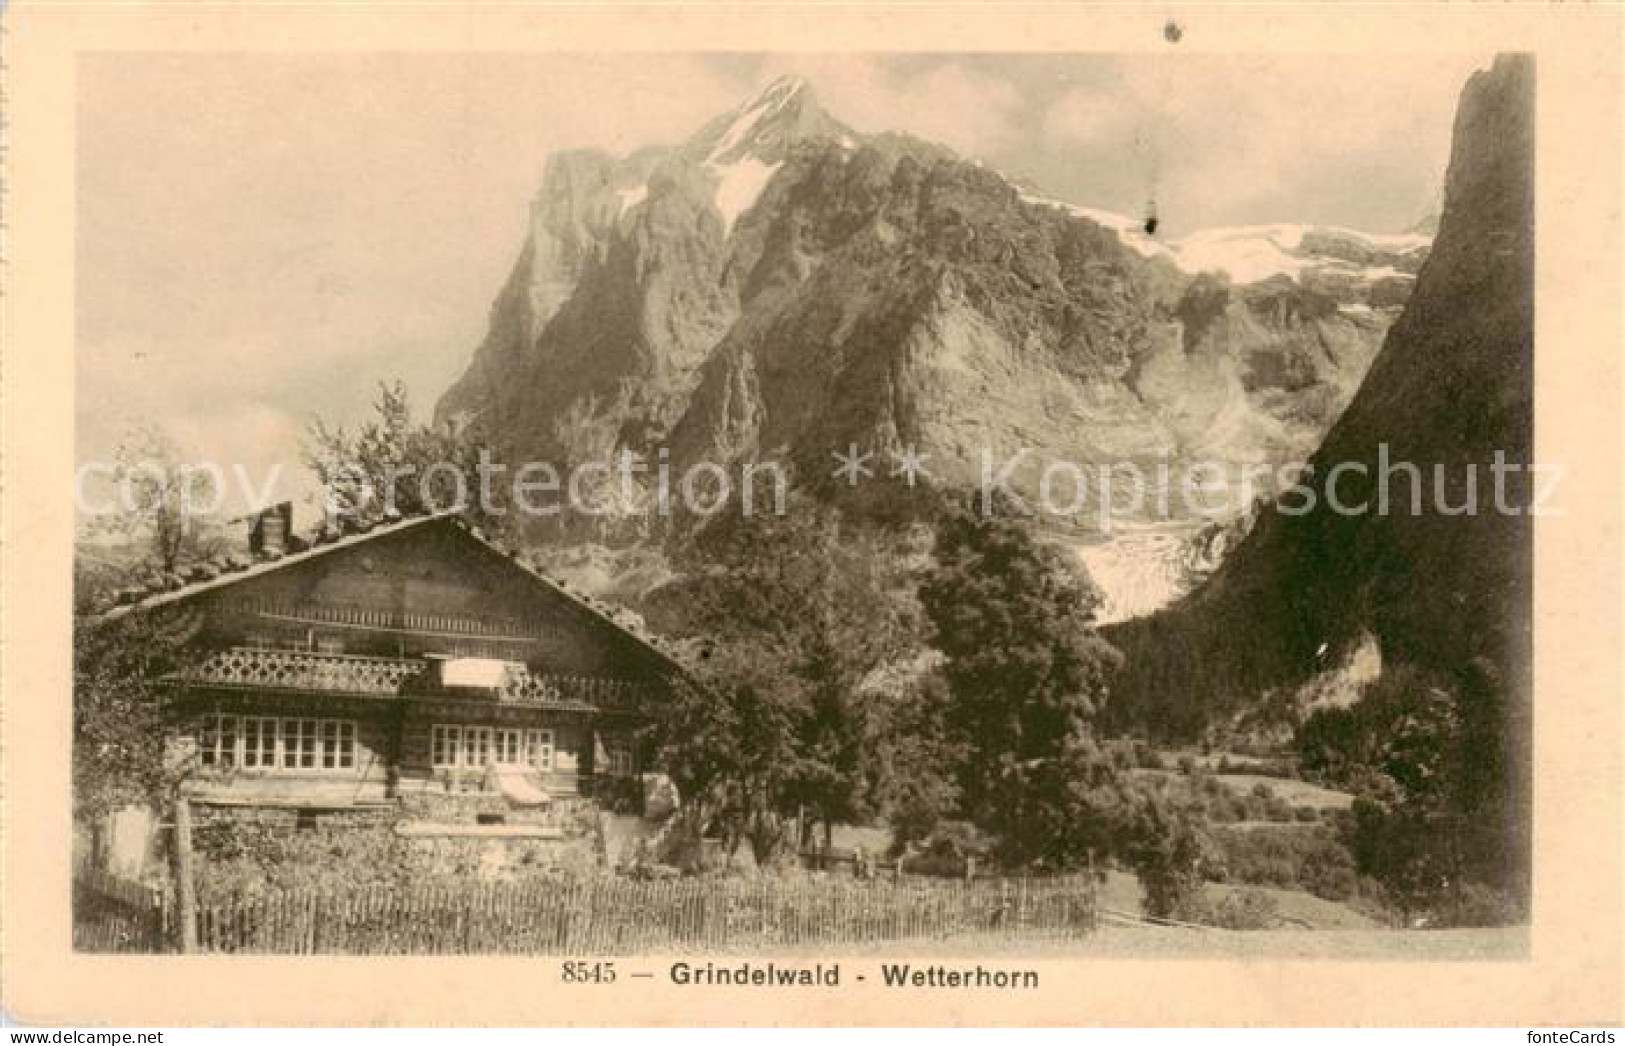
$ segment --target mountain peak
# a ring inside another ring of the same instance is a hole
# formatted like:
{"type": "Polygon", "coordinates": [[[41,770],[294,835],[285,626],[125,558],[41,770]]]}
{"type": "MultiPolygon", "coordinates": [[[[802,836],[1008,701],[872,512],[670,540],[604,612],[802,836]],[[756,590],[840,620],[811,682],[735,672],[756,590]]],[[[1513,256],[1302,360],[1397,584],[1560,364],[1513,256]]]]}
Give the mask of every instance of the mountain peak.
{"type": "Polygon", "coordinates": [[[742,104],[707,124],[687,145],[687,151],[704,162],[715,165],[729,165],[747,157],[769,164],[780,162],[790,146],[796,142],[815,138],[852,139],[852,132],[822,110],[810,84],[800,76],[786,75],[774,79],[742,104]]]}
{"type": "Polygon", "coordinates": [[[777,77],[761,90],[753,101],[754,105],[782,98],[787,100],[803,93],[811,94],[811,86],[804,78],[793,74],[788,74],[777,77]]]}

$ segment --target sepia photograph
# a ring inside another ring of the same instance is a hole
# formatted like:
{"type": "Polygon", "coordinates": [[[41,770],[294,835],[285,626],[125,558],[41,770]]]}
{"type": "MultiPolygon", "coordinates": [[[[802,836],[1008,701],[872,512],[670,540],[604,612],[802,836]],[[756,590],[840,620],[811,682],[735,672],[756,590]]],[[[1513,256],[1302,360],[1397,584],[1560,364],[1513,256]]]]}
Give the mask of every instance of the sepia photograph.
{"type": "Polygon", "coordinates": [[[1063,55],[575,57],[528,59],[90,57],[81,66],[79,178],[75,769],[75,942],[83,949],[301,953],[913,950],[948,955],[1261,952],[1500,958],[1522,954],[1528,907],[1530,519],[1545,491],[1532,461],[1532,58],[1382,59],[1380,87],[1343,75],[1371,59],[1063,55]]]}
{"type": "Polygon", "coordinates": [[[1203,8],[1054,13],[970,39],[993,12],[904,18],[892,38],[852,11],[795,40],[788,12],[728,33],[717,10],[664,39],[632,9],[548,12],[380,14],[202,9],[194,28],[159,5],[7,44],[7,76],[55,67],[57,114],[7,83],[9,148],[7,308],[38,325],[5,336],[7,960],[39,1027],[180,1025],[461,1023],[481,991],[502,999],[472,1023],[848,1024],[1313,1024],[1618,1022],[1620,778],[1618,316],[1619,139],[1586,138],[1585,69],[1609,69],[1589,105],[1618,113],[1618,43],[1565,31],[1429,33],[1424,11],[1322,23],[1252,17],[1220,32],[1203,8]],[[52,208],[32,211],[36,155],[56,156],[52,208]],[[97,31],[150,20],[172,39],[97,31]],[[26,216],[50,214],[48,255],[26,216]]]}

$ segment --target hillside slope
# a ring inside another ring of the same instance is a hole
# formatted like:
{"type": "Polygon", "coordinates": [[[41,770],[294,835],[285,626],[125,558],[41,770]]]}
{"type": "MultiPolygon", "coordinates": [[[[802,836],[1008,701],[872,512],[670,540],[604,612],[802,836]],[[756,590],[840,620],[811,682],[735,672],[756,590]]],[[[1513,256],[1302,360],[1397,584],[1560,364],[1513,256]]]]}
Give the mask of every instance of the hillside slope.
{"type": "Polygon", "coordinates": [[[1190,737],[1223,722],[1269,689],[1297,685],[1368,632],[1377,639],[1384,665],[1412,664],[1459,679],[1460,717],[1485,743],[1473,760],[1480,771],[1498,775],[1482,814],[1501,819],[1508,848],[1526,853],[1531,629],[1531,521],[1518,507],[1530,504],[1531,484],[1525,471],[1505,476],[1502,512],[1495,507],[1493,462],[1529,463],[1532,445],[1533,225],[1533,67],[1527,58],[1504,57],[1469,81],[1461,97],[1438,237],[1413,294],[1351,403],[1311,460],[1319,504],[1306,513],[1295,498],[1267,510],[1208,583],[1165,612],[1115,628],[1110,636],[1128,655],[1114,711],[1121,725],[1190,737]],[[1421,511],[1413,513],[1411,479],[1402,473],[1391,476],[1387,514],[1380,511],[1380,467],[1399,461],[1422,467],[1421,511]],[[1350,515],[1331,510],[1324,497],[1326,480],[1337,466],[1346,467],[1337,487],[1342,505],[1370,502],[1371,510],[1350,515]],[[1442,466],[1444,502],[1436,500],[1434,466],[1442,466]],[[1476,512],[1457,515],[1446,510],[1475,499],[1476,512]],[[1469,492],[1469,465],[1475,467],[1476,491],[1469,492]]]}

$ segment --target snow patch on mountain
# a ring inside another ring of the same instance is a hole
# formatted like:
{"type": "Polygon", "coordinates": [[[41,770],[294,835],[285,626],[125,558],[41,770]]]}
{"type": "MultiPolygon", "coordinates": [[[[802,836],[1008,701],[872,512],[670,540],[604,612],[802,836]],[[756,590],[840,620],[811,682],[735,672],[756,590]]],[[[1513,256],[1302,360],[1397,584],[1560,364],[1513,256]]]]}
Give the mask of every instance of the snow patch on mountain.
{"type": "Polygon", "coordinates": [[[1386,279],[1410,280],[1413,276],[1387,264],[1362,267],[1328,255],[1305,240],[1314,235],[1322,242],[1339,239],[1365,251],[1390,255],[1405,254],[1428,247],[1432,240],[1420,234],[1371,234],[1342,227],[1283,223],[1204,230],[1194,233],[1173,245],[1178,265],[1187,272],[1219,271],[1228,274],[1235,283],[1250,283],[1283,275],[1297,280],[1308,268],[1323,268],[1347,274],[1368,283],[1386,279]]]}
{"type": "Polygon", "coordinates": [[[1117,213],[1064,202],[1041,196],[1022,190],[1018,190],[1021,199],[1029,203],[1056,208],[1086,219],[1116,232],[1124,245],[1146,257],[1166,257],[1178,261],[1173,251],[1144,232],[1141,223],[1117,213]]]}
{"type": "Polygon", "coordinates": [[[807,88],[805,82],[795,77],[783,77],[770,84],[754,99],[742,106],[733,120],[723,133],[707,158],[707,164],[722,164],[730,153],[751,141],[761,128],[769,124],[807,88]]]}
{"type": "Polygon", "coordinates": [[[1310,261],[1293,253],[1302,245],[1305,226],[1284,224],[1203,230],[1187,237],[1176,245],[1176,259],[1181,268],[1190,273],[1213,271],[1227,273],[1235,283],[1253,283],[1278,275],[1296,278],[1310,261]]]}
{"type": "Polygon", "coordinates": [[[767,164],[751,155],[729,165],[710,169],[719,178],[714,202],[723,219],[725,231],[731,230],[737,218],[754,204],[782,164],[767,164]]]}
{"type": "Polygon", "coordinates": [[[852,135],[818,111],[807,83],[798,77],[788,76],[776,80],[732,113],[720,131],[708,131],[686,147],[701,157],[700,166],[716,180],[714,203],[723,220],[725,233],[731,230],[739,217],[753,206],[784,161],[789,145],[809,131],[809,118],[813,133],[837,134],[842,148],[855,148],[856,142],[852,135]]]}
{"type": "Polygon", "coordinates": [[[1387,279],[1410,280],[1413,276],[1388,264],[1359,266],[1325,252],[1332,242],[1341,241],[1359,251],[1385,255],[1403,255],[1428,248],[1432,238],[1422,233],[1374,234],[1339,226],[1284,223],[1204,229],[1175,241],[1162,242],[1146,232],[1143,223],[1119,213],[1057,200],[1037,193],[1000,172],[1024,202],[1058,209],[1114,231],[1123,245],[1148,258],[1164,257],[1186,273],[1218,272],[1227,275],[1236,284],[1250,284],[1282,275],[1300,282],[1307,271],[1328,271],[1368,284],[1387,279]],[[1317,242],[1306,243],[1312,235],[1317,242]]]}
{"type": "Polygon", "coordinates": [[[1401,252],[1422,249],[1430,246],[1434,240],[1432,236],[1417,232],[1411,232],[1396,234],[1377,234],[1340,226],[1314,226],[1308,227],[1325,234],[1340,236],[1360,241],[1373,248],[1401,252]]]}

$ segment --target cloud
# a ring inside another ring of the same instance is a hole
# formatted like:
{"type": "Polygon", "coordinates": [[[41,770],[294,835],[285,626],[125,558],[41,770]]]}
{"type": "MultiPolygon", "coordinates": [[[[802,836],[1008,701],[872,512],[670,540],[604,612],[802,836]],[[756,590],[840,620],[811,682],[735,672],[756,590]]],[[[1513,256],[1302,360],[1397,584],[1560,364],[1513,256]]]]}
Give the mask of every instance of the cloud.
{"type": "Polygon", "coordinates": [[[1096,145],[1104,141],[1121,139],[1125,132],[1131,132],[1134,106],[1125,97],[1109,98],[1092,89],[1075,88],[1068,91],[1049,106],[1042,118],[1040,131],[1045,142],[1058,147],[1081,144],[1096,145]]]}
{"type": "Polygon", "coordinates": [[[423,409],[445,388],[482,336],[487,309],[518,251],[546,157],[560,148],[597,147],[619,151],[680,138],[737,99],[738,79],[705,57],[465,55],[89,55],[80,72],[77,245],[79,414],[140,409],[171,419],[260,397],[299,417],[315,410],[344,420],[365,410],[378,379],[405,377],[423,409]]]}
{"type": "Polygon", "coordinates": [[[1327,220],[1340,213],[1345,224],[1369,224],[1373,215],[1424,208],[1445,167],[1456,96],[1469,73],[1489,60],[1479,55],[1351,55],[1238,56],[1188,55],[1176,62],[1165,59],[1113,60],[1111,73],[1093,85],[1071,89],[1049,103],[1040,124],[1041,141],[1049,148],[1072,151],[1088,162],[1127,163],[1185,227],[1267,220],[1327,220]]]}
{"type": "Polygon", "coordinates": [[[815,55],[774,57],[763,64],[763,78],[789,72],[805,77],[814,87],[824,108],[861,132],[904,131],[949,146],[976,159],[1013,146],[1020,129],[1023,94],[1009,78],[954,59],[918,59],[899,61],[896,57],[815,55]]]}

